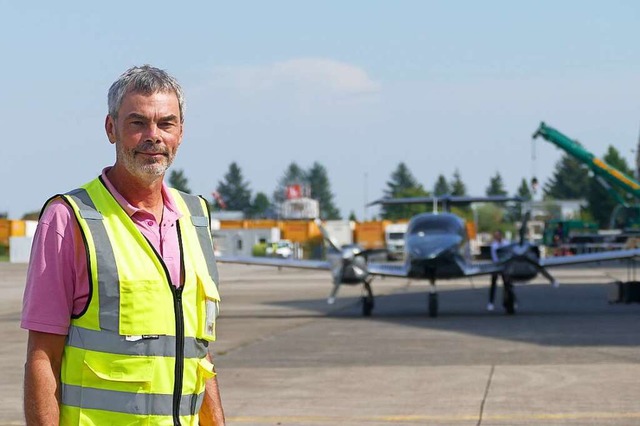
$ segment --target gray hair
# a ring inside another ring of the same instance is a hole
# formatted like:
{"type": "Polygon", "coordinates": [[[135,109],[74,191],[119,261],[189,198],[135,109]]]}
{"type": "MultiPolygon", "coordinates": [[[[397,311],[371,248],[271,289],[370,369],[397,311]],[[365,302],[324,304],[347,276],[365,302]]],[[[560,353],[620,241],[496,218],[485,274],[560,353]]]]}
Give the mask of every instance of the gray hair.
{"type": "Polygon", "coordinates": [[[179,103],[180,121],[184,123],[184,95],[181,87],[175,78],[170,75],[165,71],[148,65],[139,66],[135,66],[124,72],[111,86],[108,92],[108,112],[111,117],[116,118],[120,107],[126,94],[131,93],[139,93],[147,95],[158,93],[175,92],[179,103]]]}

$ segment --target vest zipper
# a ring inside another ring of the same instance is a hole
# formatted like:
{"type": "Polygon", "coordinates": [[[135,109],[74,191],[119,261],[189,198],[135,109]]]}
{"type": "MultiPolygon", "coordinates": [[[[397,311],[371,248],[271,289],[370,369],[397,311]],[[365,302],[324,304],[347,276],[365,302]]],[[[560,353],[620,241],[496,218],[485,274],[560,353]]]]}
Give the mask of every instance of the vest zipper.
{"type": "Polygon", "coordinates": [[[173,416],[174,426],[180,426],[179,412],[182,392],[184,368],[184,321],[182,299],[182,286],[178,290],[172,285],[174,300],[174,310],[176,314],[176,348],[175,371],[175,375],[173,401],[173,416]]]}
{"type": "MultiPolygon", "coordinates": [[[[184,313],[182,303],[182,292],[184,285],[183,281],[181,288],[176,288],[173,284],[169,271],[162,257],[148,239],[142,234],[145,239],[159,261],[164,271],[168,283],[174,299],[174,308],[176,331],[176,348],[173,405],[172,409],[174,426],[181,426],[179,417],[183,383],[184,367],[184,313]]],[[[176,225],[180,256],[181,279],[185,276],[184,251],[180,226],[180,222],[177,220],[176,225]]],[[[107,192],[111,193],[100,175],[99,179],[107,192]]]]}
{"type": "MultiPolygon", "coordinates": [[[[182,295],[184,284],[178,289],[174,286],[168,269],[164,261],[151,242],[145,236],[145,239],[153,251],[160,263],[163,269],[173,296],[176,333],[176,349],[174,379],[173,404],[172,410],[174,426],[181,426],[180,417],[180,405],[182,393],[184,368],[184,314],[182,302],[182,295]]],[[[185,277],[183,248],[181,232],[179,222],[176,223],[180,254],[181,276],[185,277]]]]}

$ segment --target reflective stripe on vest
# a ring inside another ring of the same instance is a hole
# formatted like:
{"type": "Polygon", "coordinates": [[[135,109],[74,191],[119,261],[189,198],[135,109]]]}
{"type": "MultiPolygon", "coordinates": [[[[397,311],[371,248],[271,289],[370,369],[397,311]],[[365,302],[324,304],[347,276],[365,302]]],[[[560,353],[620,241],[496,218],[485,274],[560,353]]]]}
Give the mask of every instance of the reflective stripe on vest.
{"type": "Polygon", "coordinates": [[[203,333],[205,297],[213,297],[217,302],[217,274],[208,222],[208,215],[199,198],[172,191],[176,204],[183,216],[178,223],[184,285],[179,291],[174,288],[162,260],[100,181],[96,180],[61,197],[72,209],[78,221],[86,249],[91,294],[85,311],[72,321],[65,348],[62,371],[62,397],[61,424],[79,417],[92,418],[98,425],[117,414],[119,421],[130,422],[125,416],[147,416],[161,422],[179,421],[197,424],[197,415],[203,399],[205,381],[215,374],[212,366],[205,358],[209,339],[216,338],[203,333]],[[153,330],[153,333],[135,333],[130,331],[153,330]]]}
{"type": "Polygon", "coordinates": [[[78,205],[80,217],[85,220],[93,239],[96,253],[95,264],[95,275],[99,270],[99,275],[97,280],[100,297],[99,302],[99,323],[101,329],[117,332],[119,323],[119,287],[115,285],[108,285],[108,283],[117,283],[119,279],[113,249],[105,228],[102,215],[96,208],[87,191],[82,187],[66,194],[78,205]]]}
{"type": "MultiPolygon", "coordinates": [[[[120,392],[100,389],[84,388],[77,386],[62,384],[62,392],[65,396],[65,405],[88,409],[110,411],[136,415],[172,416],[173,395],[151,394],[120,392]]],[[[205,393],[201,393],[182,398],[179,410],[180,416],[193,416],[197,414],[205,393]]]]}
{"type": "MultiPolygon", "coordinates": [[[[176,357],[176,340],[175,336],[155,336],[138,340],[134,342],[127,341],[125,336],[104,333],[100,331],[86,329],[81,327],[71,326],[69,332],[66,344],[71,347],[81,348],[101,352],[106,352],[124,355],[157,356],[176,357]]],[[[196,338],[186,336],[184,346],[184,357],[202,359],[206,354],[207,350],[196,338]]]]}
{"type": "Polygon", "coordinates": [[[191,215],[191,221],[196,230],[201,248],[205,258],[209,274],[215,283],[218,284],[218,275],[217,266],[215,262],[215,256],[212,243],[208,216],[202,216],[203,211],[200,197],[194,196],[184,196],[182,197],[191,215]]]}

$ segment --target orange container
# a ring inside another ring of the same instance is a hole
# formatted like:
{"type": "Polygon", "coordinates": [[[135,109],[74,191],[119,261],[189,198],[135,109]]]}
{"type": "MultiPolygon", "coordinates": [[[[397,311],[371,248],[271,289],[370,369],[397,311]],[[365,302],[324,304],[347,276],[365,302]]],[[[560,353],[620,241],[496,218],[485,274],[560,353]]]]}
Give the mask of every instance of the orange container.
{"type": "Polygon", "coordinates": [[[4,245],[7,246],[9,242],[9,239],[11,231],[11,221],[7,219],[0,219],[0,245],[4,245]]]}
{"type": "Polygon", "coordinates": [[[371,221],[356,223],[355,232],[354,231],[355,242],[357,243],[366,249],[379,249],[385,247],[385,234],[384,236],[385,227],[391,222],[384,220],[382,221],[371,221]]]}
{"type": "Polygon", "coordinates": [[[246,221],[244,220],[221,220],[220,223],[220,229],[246,229],[246,221]]]}
{"type": "Polygon", "coordinates": [[[289,240],[295,243],[304,243],[314,239],[321,238],[321,233],[317,225],[312,221],[301,220],[297,221],[283,221],[281,226],[282,238],[283,239],[289,240]]]}
{"type": "Polygon", "coordinates": [[[278,221],[274,220],[262,219],[256,219],[254,220],[247,220],[246,223],[246,227],[250,229],[264,229],[275,228],[279,226],[278,221]]]}
{"type": "Polygon", "coordinates": [[[474,222],[468,221],[465,222],[466,226],[467,234],[469,239],[475,239],[477,236],[477,231],[474,222]]]}
{"type": "Polygon", "coordinates": [[[282,229],[282,238],[289,240],[296,243],[303,243],[309,239],[309,222],[305,221],[284,221],[282,229]]]}
{"type": "Polygon", "coordinates": [[[20,220],[0,219],[0,244],[5,245],[9,245],[9,237],[21,237],[25,236],[26,228],[26,223],[24,220],[20,220]]]}

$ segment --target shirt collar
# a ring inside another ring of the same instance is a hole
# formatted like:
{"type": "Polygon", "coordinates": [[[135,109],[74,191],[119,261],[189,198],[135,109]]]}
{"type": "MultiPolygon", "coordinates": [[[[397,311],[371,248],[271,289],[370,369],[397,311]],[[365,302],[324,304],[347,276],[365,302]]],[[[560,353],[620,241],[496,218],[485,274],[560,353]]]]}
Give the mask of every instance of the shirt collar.
{"type": "MultiPolygon", "coordinates": [[[[110,181],[106,173],[113,167],[110,166],[103,169],[101,177],[110,193],[113,195],[118,204],[122,207],[129,217],[131,217],[138,212],[142,210],[130,204],[116,189],[110,181]]],[[[172,195],[164,181],[162,184],[162,192],[164,209],[163,220],[167,220],[174,221],[182,217],[182,214],[178,208],[172,195]]]]}

